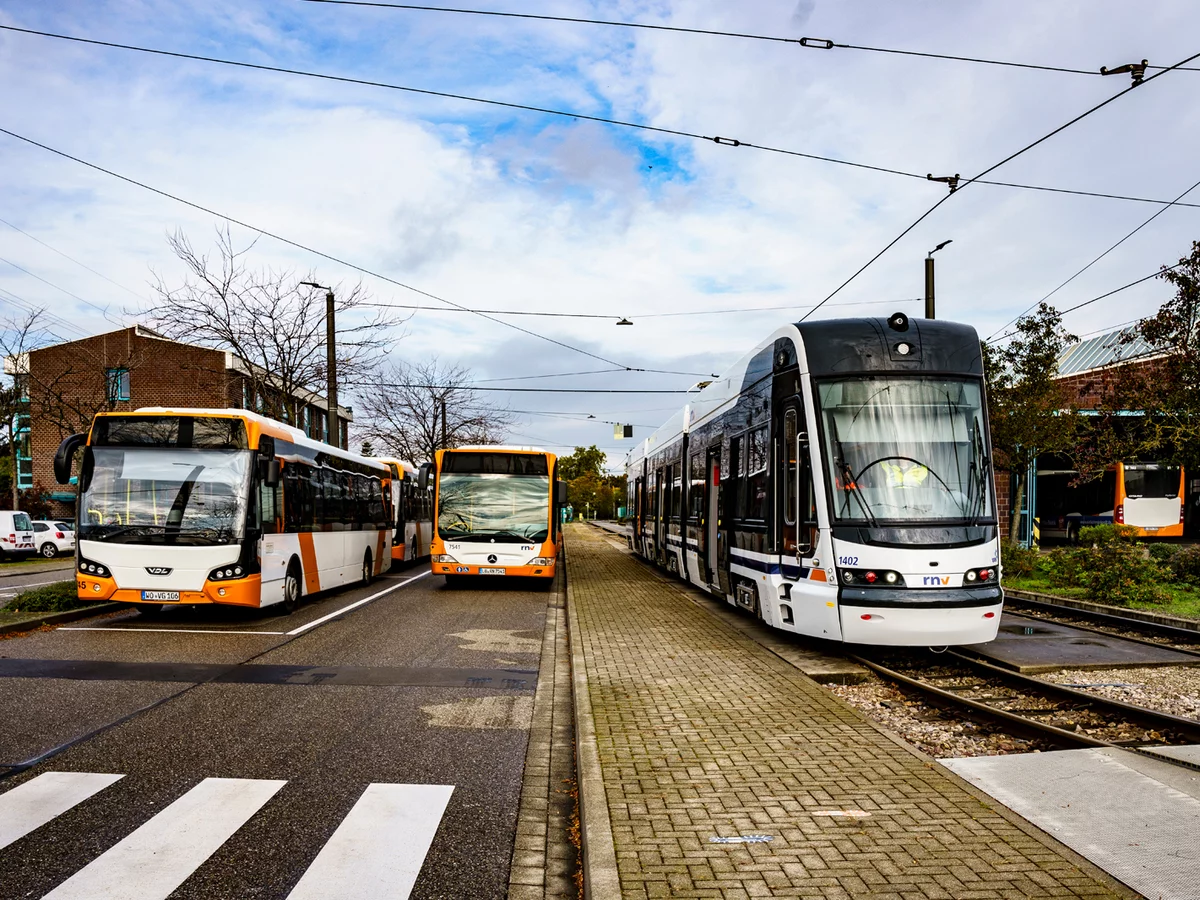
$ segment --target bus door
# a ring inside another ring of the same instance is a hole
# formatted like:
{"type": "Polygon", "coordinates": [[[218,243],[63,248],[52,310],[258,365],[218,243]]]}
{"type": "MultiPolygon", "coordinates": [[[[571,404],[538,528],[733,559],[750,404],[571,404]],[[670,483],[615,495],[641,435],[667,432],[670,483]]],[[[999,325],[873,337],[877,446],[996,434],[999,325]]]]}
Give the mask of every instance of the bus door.
{"type": "Polygon", "coordinates": [[[703,514],[703,526],[700,537],[701,553],[701,564],[704,568],[705,582],[710,585],[716,584],[716,574],[718,567],[718,556],[720,509],[720,464],[721,450],[719,444],[709,448],[706,455],[706,473],[703,514]]]}

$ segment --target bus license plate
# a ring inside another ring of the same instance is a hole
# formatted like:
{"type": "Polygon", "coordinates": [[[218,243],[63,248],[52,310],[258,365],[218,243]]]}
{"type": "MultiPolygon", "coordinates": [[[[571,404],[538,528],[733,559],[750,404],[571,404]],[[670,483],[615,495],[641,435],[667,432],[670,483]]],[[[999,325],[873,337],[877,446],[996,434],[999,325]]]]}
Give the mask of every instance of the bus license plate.
{"type": "Polygon", "coordinates": [[[181,594],[177,591],[151,591],[145,590],[141,592],[142,600],[166,602],[179,601],[181,594]]]}
{"type": "Polygon", "coordinates": [[[479,570],[479,574],[484,575],[504,575],[506,571],[504,568],[493,568],[481,567],[479,570]]]}

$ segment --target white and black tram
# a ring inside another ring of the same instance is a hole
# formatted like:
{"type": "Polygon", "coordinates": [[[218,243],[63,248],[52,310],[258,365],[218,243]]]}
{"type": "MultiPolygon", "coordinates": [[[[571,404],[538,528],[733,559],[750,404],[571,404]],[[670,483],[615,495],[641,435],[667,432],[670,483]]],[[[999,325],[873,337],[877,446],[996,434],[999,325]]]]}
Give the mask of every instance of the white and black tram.
{"type": "Polygon", "coordinates": [[[987,642],[996,636],[1001,610],[999,542],[980,341],[970,326],[894,315],[889,318],[825,320],[782,326],[692,400],[627,456],[632,549],[690,582],[752,612],[772,627],[833,640],[862,644],[934,646],[987,642]]]}

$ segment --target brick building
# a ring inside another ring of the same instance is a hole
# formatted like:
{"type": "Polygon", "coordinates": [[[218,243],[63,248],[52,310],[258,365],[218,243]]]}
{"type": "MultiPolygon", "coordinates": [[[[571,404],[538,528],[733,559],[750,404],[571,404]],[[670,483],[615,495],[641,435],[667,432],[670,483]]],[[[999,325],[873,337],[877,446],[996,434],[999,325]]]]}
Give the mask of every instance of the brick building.
{"type": "MultiPolygon", "coordinates": [[[[57,515],[73,515],[74,492],[54,483],[53,455],[64,436],[86,430],[95,412],[133,410],[143,407],[162,406],[250,409],[280,418],[319,440],[327,440],[327,403],[321,395],[301,390],[287,397],[271,389],[271,377],[232,353],[171,340],[139,324],[130,328],[34,350],[21,360],[6,360],[6,371],[18,378],[29,413],[18,426],[20,455],[18,462],[19,488],[35,488],[54,503],[57,515]]],[[[338,406],[338,444],[346,448],[352,413],[350,408],[338,406]]]]}

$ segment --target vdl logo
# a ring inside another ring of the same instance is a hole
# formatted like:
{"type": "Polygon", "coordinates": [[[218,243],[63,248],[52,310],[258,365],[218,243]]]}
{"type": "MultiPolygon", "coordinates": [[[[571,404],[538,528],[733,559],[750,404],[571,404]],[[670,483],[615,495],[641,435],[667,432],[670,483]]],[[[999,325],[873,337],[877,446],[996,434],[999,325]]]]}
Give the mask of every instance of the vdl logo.
{"type": "Polygon", "coordinates": [[[950,582],[950,576],[923,576],[923,586],[948,586],[950,582]]]}
{"type": "Polygon", "coordinates": [[[172,572],[172,568],[162,567],[146,567],[145,569],[150,575],[164,576],[168,575],[172,572]]]}

